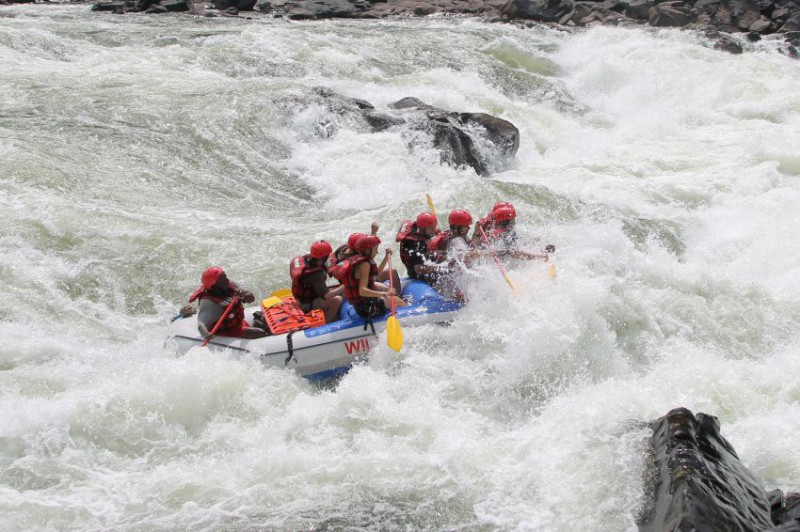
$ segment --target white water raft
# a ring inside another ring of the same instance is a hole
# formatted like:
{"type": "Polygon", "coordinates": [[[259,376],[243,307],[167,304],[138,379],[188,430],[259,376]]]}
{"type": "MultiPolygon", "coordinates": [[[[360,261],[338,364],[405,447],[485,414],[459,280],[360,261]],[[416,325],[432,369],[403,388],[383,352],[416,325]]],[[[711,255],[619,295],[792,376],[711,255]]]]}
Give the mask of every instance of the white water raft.
{"type": "MultiPolygon", "coordinates": [[[[364,356],[381,341],[379,335],[385,331],[388,314],[373,318],[374,333],[364,318],[358,315],[349,303],[345,302],[339,312],[342,319],[332,323],[309,329],[255,339],[214,336],[207,346],[214,350],[230,350],[240,355],[258,357],[265,365],[291,368],[310,380],[328,379],[347,372],[357,358],[364,356]]],[[[411,304],[395,310],[397,319],[402,328],[431,323],[440,323],[450,321],[462,306],[463,302],[444,299],[437,291],[423,282],[412,280],[403,280],[402,297],[411,304]]],[[[175,344],[178,354],[182,355],[193,347],[201,345],[203,340],[198,331],[196,315],[176,320],[170,326],[166,342],[175,344]]],[[[248,321],[252,322],[252,315],[258,308],[245,309],[248,321]]]]}

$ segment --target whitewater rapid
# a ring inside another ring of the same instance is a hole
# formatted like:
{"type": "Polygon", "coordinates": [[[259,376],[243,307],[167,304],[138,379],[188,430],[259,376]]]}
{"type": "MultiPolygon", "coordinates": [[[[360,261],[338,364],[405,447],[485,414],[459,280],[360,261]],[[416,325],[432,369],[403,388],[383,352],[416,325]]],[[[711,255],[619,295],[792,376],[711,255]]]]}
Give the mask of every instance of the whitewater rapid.
{"type": "Polygon", "coordinates": [[[0,515],[7,530],[164,530],[295,529],[636,530],[636,514],[645,504],[648,430],[641,425],[679,406],[719,416],[723,435],[768,489],[800,489],[800,281],[800,181],[800,63],[777,52],[778,42],[761,41],[739,56],[717,51],[696,34],[675,30],[598,28],[573,33],[452,19],[292,23],[280,20],[94,14],[85,6],[0,6],[0,273],[7,291],[0,315],[0,515]],[[441,214],[460,207],[482,217],[496,200],[511,200],[519,213],[518,229],[529,250],[553,242],[558,276],[553,283],[543,263],[508,264],[522,297],[516,299],[490,261],[476,269],[469,279],[471,303],[451,325],[407,329],[400,356],[382,346],[332,388],[319,388],[292,373],[198,350],[178,359],[163,345],[167,324],[210,264],[219,265],[260,297],[288,285],[288,261],[319,237],[338,244],[376,219],[385,245],[391,245],[400,220],[425,210],[429,193],[441,214]],[[490,113],[515,123],[522,135],[514,165],[489,178],[439,164],[437,152],[409,144],[401,132],[368,133],[351,128],[324,109],[296,104],[316,85],[381,107],[408,96],[451,111],[490,113]]]}

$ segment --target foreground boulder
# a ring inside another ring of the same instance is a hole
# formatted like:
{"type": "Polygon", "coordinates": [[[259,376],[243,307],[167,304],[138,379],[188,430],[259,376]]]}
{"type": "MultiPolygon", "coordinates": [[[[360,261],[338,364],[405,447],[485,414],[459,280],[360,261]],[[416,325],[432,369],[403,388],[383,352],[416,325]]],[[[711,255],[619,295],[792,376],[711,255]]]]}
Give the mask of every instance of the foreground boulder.
{"type": "Polygon", "coordinates": [[[641,516],[639,526],[641,531],[756,531],[779,530],[783,532],[800,532],[800,494],[792,493],[786,496],[779,490],[765,493],[758,480],[740,461],[733,447],[720,434],[720,424],[716,417],[700,413],[696,417],[687,409],[679,408],[671,411],[665,416],[651,423],[654,467],[651,504],[641,516]]]}

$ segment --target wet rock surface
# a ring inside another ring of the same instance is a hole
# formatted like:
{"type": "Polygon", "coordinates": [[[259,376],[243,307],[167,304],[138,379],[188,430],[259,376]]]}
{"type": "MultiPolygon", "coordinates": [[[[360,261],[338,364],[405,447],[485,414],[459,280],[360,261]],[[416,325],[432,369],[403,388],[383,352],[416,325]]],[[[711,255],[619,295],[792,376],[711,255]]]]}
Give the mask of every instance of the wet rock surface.
{"type": "Polygon", "coordinates": [[[650,503],[638,520],[639,529],[644,532],[671,530],[700,531],[765,531],[800,532],[800,493],[785,494],[780,489],[765,493],[759,480],[740,461],[733,447],[720,433],[720,424],[716,417],[700,413],[696,415],[684,408],[678,408],[651,423],[653,460],[650,503]]]}
{"type": "Polygon", "coordinates": [[[365,132],[378,132],[393,129],[404,135],[411,150],[418,146],[437,148],[442,162],[455,167],[467,166],[473,168],[480,175],[489,175],[514,157],[519,146],[519,130],[511,123],[503,119],[483,113],[452,112],[437,108],[414,98],[404,98],[390,105],[385,109],[377,109],[368,101],[339,94],[325,87],[315,87],[307,94],[296,96],[291,104],[296,110],[301,111],[313,105],[326,111],[316,120],[315,133],[319,138],[333,138],[342,127],[365,132]]]}

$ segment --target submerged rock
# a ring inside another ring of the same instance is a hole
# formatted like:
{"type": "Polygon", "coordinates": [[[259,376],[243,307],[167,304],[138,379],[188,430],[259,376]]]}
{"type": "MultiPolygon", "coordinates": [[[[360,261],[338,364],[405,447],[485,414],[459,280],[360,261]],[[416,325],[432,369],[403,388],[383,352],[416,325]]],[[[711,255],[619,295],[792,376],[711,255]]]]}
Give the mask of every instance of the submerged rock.
{"type": "Polygon", "coordinates": [[[639,528],[643,531],[756,531],[779,530],[783,532],[800,532],[800,495],[792,493],[785,497],[779,489],[765,494],[758,479],[742,464],[731,444],[720,435],[720,423],[716,417],[700,413],[696,417],[687,409],[679,408],[671,411],[665,416],[651,423],[654,469],[651,503],[639,520],[639,528]]]}

